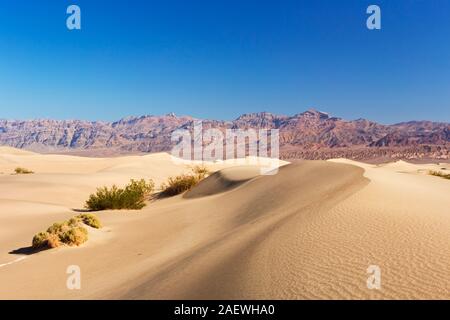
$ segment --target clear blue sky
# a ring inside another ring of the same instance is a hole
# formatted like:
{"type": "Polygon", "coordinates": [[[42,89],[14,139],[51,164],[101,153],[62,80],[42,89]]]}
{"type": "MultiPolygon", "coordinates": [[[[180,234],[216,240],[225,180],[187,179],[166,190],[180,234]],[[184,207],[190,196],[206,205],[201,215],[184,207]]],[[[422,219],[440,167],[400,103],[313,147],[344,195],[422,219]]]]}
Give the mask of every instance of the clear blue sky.
{"type": "Polygon", "coordinates": [[[115,120],[128,115],[161,114],[172,112],[204,118],[232,119],[243,113],[263,111],[285,114],[294,114],[313,107],[347,119],[366,118],[385,123],[425,119],[450,122],[450,0],[341,0],[275,1],[253,0],[162,0],[158,1],[64,0],[41,0],[31,1],[1,0],[0,5],[0,118],[17,119],[45,118],[66,119],[115,120]],[[372,32],[366,28],[366,9],[369,4],[378,4],[382,11],[382,30],[372,32]],[[79,5],[82,12],[82,31],[69,31],[66,27],[66,7],[71,4],[79,5]]]}

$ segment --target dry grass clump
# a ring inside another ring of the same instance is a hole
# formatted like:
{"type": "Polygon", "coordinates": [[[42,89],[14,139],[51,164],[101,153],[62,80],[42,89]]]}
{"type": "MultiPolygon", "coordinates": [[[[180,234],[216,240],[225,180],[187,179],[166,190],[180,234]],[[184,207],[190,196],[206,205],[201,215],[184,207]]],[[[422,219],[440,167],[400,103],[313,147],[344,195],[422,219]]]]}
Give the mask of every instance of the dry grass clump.
{"type": "Polygon", "coordinates": [[[202,166],[196,166],[192,168],[190,173],[177,176],[169,178],[167,182],[162,184],[161,187],[162,192],[161,193],[162,196],[168,196],[166,197],[174,196],[180,194],[189,190],[198,184],[202,180],[210,174],[210,171],[206,167],[202,166]]]}
{"type": "Polygon", "coordinates": [[[60,234],[58,236],[61,242],[70,246],[78,246],[82,244],[88,240],[88,232],[86,228],[82,226],[78,226],[76,227],[72,227],[60,234]]]}
{"type": "Polygon", "coordinates": [[[445,179],[450,179],[450,174],[446,174],[439,171],[429,171],[429,174],[435,176],[441,177],[445,179]]]}
{"type": "Polygon", "coordinates": [[[181,175],[174,177],[170,177],[167,182],[162,184],[161,187],[162,191],[161,196],[174,196],[182,193],[189,190],[193,187],[198,184],[199,180],[195,176],[187,174],[183,174],[185,175],[181,175]]]}
{"type": "Polygon", "coordinates": [[[138,180],[140,181],[133,180],[124,188],[119,188],[115,185],[110,188],[104,187],[98,188],[96,193],[91,195],[90,196],[85,205],[86,209],[93,211],[97,211],[111,209],[135,209],[133,210],[142,209],[145,205],[146,198],[150,196],[154,189],[154,182],[150,179],[147,183],[144,179],[138,180]]]}
{"type": "Polygon", "coordinates": [[[45,232],[40,232],[34,236],[32,240],[32,247],[35,249],[40,249],[45,247],[49,247],[48,245],[48,241],[49,233],[45,232]]]}
{"type": "Polygon", "coordinates": [[[34,172],[25,168],[20,167],[16,167],[18,168],[15,168],[14,172],[16,173],[14,174],[33,174],[34,172]]]}
{"type": "Polygon", "coordinates": [[[191,168],[192,173],[196,175],[201,179],[203,179],[209,175],[211,174],[210,170],[206,167],[202,165],[198,165],[191,168]]]}
{"type": "Polygon", "coordinates": [[[62,222],[54,223],[44,232],[40,232],[33,237],[32,243],[32,247],[36,250],[50,248],[55,248],[63,245],[74,246],[79,246],[88,240],[88,230],[82,225],[85,224],[96,228],[100,228],[101,224],[99,220],[95,215],[89,214],[83,214],[62,222]]]}
{"type": "Polygon", "coordinates": [[[56,248],[62,245],[60,239],[60,237],[56,234],[48,234],[46,239],[47,243],[47,246],[50,248],[56,248]]]}
{"type": "Polygon", "coordinates": [[[86,214],[81,214],[76,217],[78,219],[79,219],[85,224],[91,227],[98,229],[102,227],[101,224],[101,223],[97,216],[93,214],[85,213],[86,214]]]}

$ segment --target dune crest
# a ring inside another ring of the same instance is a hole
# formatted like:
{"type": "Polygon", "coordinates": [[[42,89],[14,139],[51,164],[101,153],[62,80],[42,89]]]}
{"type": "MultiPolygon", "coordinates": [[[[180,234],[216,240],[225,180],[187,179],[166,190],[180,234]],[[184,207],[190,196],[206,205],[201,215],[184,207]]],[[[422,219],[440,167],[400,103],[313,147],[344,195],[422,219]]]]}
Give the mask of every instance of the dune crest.
{"type": "Polygon", "coordinates": [[[231,190],[252,179],[260,175],[261,171],[260,167],[254,166],[238,166],[230,168],[223,169],[214,173],[199,183],[194,189],[187,192],[183,197],[186,198],[195,198],[218,194],[231,190]]]}

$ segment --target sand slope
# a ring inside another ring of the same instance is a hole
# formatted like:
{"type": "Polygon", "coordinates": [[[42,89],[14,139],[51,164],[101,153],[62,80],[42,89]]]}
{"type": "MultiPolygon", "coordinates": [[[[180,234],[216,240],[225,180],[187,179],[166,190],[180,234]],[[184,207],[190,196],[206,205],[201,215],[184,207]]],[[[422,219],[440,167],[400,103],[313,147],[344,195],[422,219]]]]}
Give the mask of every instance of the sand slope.
{"type": "Polygon", "coordinates": [[[80,208],[89,193],[100,184],[125,183],[130,178],[153,178],[158,182],[188,169],[186,165],[174,164],[166,154],[106,159],[95,159],[61,156],[4,154],[0,155],[0,172],[8,172],[19,164],[35,171],[35,175],[24,176],[0,175],[0,298],[41,298],[210,299],[413,298],[450,298],[450,251],[449,181],[426,175],[425,171],[437,165],[416,166],[406,163],[372,166],[344,160],[326,161],[302,161],[281,167],[277,175],[259,177],[257,167],[224,163],[211,165],[212,170],[220,170],[185,195],[153,202],[141,211],[99,212],[105,227],[98,231],[90,230],[90,241],[80,248],[61,248],[28,256],[8,253],[29,245],[32,234],[43,229],[52,222],[64,219],[75,214],[70,208],[80,208]],[[382,290],[367,290],[367,266],[378,264],[382,271],[382,290]],[[82,290],[67,290],[67,266],[80,265],[82,272],[82,290]]]}

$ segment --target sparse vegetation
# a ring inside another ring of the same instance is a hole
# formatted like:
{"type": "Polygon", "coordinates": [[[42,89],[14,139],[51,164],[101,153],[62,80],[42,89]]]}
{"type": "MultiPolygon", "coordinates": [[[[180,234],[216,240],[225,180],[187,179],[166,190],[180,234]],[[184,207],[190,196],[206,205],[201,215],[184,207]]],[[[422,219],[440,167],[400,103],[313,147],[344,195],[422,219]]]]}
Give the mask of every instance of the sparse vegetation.
{"type": "Polygon", "coordinates": [[[97,229],[101,228],[101,223],[97,216],[93,215],[95,214],[90,214],[86,213],[85,214],[81,214],[76,217],[78,219],[79,219],[85,224],[89,226],[97,229]]]}
{"type": "Polygon", "coordinates": [[[182,193],[189,190],[193,187],[199,183],[195,176],[187,174],[183,174],[185,175],[181,175],[174,177],[170,177],[167,182],[161,185],[162,193],[160,193],[164,196],[174,196],[182,193]]]}
{"type": "Polygon", "coordinates": [[[34,236],[32,242],[32,247],[35,249],[40,249],[46,247],[48,247],[48,241],[49,233],[45,232],[40,232],[34,236]]]}
{"type": "Polygon", "coordinates": [[[60,236],[56,234],[48,234],[47,238],[46,239],[47,243],[47,247],[50,248],[56,248],[62,245],[61,244],[60,236]]]}
{"type": "Polygon", "coordinates": [[[69,222],[62,222],[58,223],[55,223],[47,229],[47,233],[50,234],[59,234],[64,232],[70,228],[74,226],[73,225],[69,225],[69,222]]]}
{"type": "Polygon", "coordinates": [[[88,233],[87,229],[82,226],[78,226],[76,227],[72,227],[58,235],[58,236],[62,243],[66,244],[70,246],[78,246],[82,244],[87,241],[88,237],[88,233]]]}
{"type": "Polygon", "coordinates": [[[20,167],[16,167],[18,168],[15,168],[14,172],[16,173],[14,174],[33,174],[34,172],[25,168],[20,167]]]}
{"type": "Polygon", "coordinates": [[[33,237],[32,246],[35,250],[58,247],[62,245],[75,246],[79,246],[88,240],[88,230],[82,225],[85,224],[95,228],[100,228],[101,224],[98,218],[92,214],[83,214],[62,222],[54,223],[44,232],[40,232],[33,237]]]}
{"type": "Polygon", "coordinates": [[[191,169],[191,173],[181,175],[174,177],[170,177],[167,182],[162,184],[161,187],[162,192],[161,193],[162,196],[168,196],[166,197],[174,196],[180,194],[189,190],[198,184],[202,180],[210,174],[209,170],[203,166],[196,166],[191,169]]]}
{"type": "Polygon", "coordinates": [[[429,174],[435,176],[441,177],[446,179],[450,179],[450,174],[446,174],[439,171],[429,171],[429,174]]]}
{"type": "Polygon", "coordinates": [[[211,172],[205,166],[201,165],[196,165],[198,166],[195,166],[191,169],[193,173],[199,177],[201,179],[203,179],[209,175],[210,175],[211,172]]]}
{"type": "Polygon", "coordinates": [[[135,209],[133,210],[142,209],[145,205],[146,198],[150,196],[154,189],[154,183],[150,179],[147,183],[144,179],[138,180],[140,181],[133,180],[124,188],[119,188],[115,185],[110,188],[104,187],[97,189],[96,193],[91,195],[87,201],[85,207],[92,211],[97,211],[111,209],[135,209]]]}

